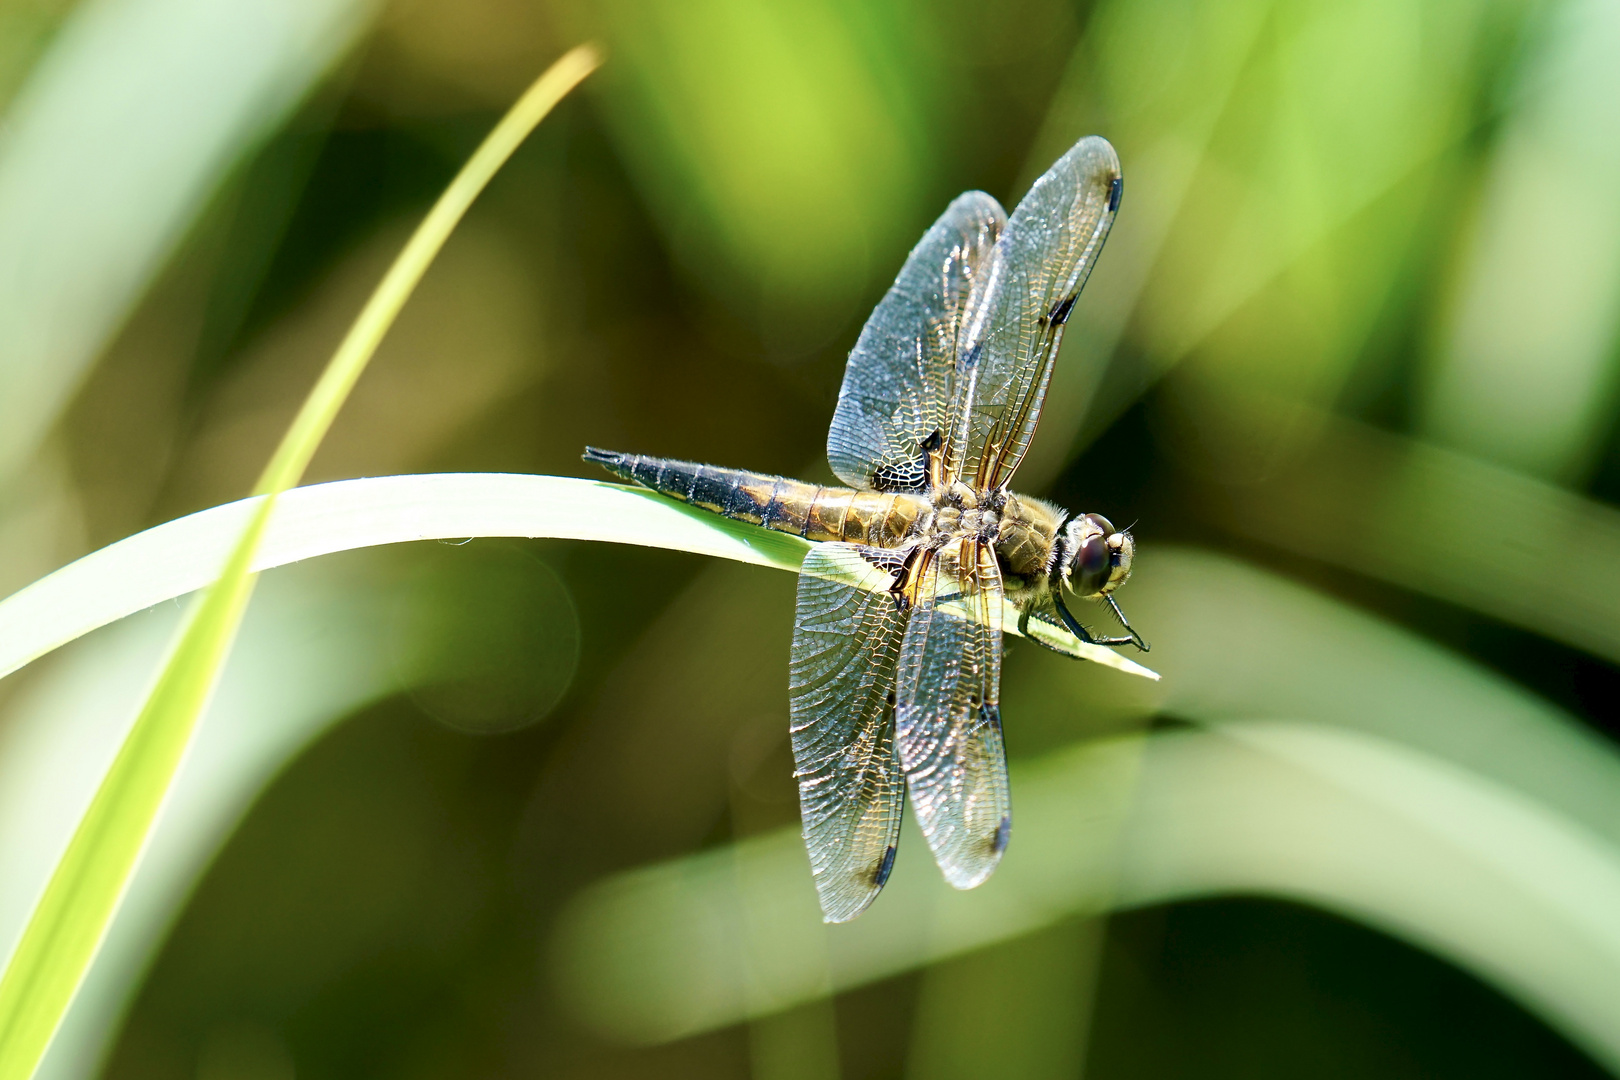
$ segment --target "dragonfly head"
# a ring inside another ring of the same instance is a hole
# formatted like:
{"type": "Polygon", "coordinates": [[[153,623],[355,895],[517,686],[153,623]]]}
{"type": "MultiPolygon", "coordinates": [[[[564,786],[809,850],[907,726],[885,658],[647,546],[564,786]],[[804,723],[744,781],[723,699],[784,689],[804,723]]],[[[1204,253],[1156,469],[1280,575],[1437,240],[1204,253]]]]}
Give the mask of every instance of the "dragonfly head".
{"type": "Polygon", "coordinates": [[[1105,518],[1095,513],[1072,516],[1061,529],[1053,569],[1053,588],[1067,587],[1082,598],[1098,598],[1107,596],[1125,582],[1130,575],[1135,543],[1128,531],[1119,531],[1105,518]]]}

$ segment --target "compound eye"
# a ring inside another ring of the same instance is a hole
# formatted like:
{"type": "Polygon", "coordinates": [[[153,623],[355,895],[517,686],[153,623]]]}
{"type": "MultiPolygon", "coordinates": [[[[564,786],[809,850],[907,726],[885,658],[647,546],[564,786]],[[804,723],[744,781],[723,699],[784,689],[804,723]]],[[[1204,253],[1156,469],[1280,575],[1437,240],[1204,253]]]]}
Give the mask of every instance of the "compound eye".
{"type": "Polygon", "coordinates": [[[1115,528],[1109,520],[1098,514],[1086,514],[1085,519],[1098,529],[1104,537],[1110,536],[1116,532],[1115,528]]]}
{"type": "Polygon", "coordinates": [[[1093,596],[1099,594],[1109,579],[1112,567],[1111,553],[1106,542],[1106,534],[1090,536],[1077,550],[1071,564],[1071,586],[1079,596],[1093,596]]]}

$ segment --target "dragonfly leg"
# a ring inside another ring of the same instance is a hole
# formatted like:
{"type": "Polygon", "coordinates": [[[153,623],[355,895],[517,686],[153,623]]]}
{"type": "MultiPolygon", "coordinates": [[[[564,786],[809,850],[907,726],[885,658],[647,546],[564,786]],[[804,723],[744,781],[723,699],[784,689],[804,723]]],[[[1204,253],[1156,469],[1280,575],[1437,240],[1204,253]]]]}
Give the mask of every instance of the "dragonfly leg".
{"type": "Polygon", "coordinates": [[[1145,653],[1150,651],[1150,646],[1129,623],[1117,602],[1110,593],[1105,599],[1122,625],[1129,635],[1132,642],[1139,650],[1145,653]]]}
{"type": "Polygon", "coordinates": [[[1108,646],[1134,645],[1143,651],[1147,651],[1146,643],[1125,623],[1126,627],[1130,632],[1129,636],[1111,637],[1098,637],[1091,634],[1069,611],[1060,597],[1053,595],[1055,607],[1067,628],[1080,640],[1089,644],[1108,646]]]}

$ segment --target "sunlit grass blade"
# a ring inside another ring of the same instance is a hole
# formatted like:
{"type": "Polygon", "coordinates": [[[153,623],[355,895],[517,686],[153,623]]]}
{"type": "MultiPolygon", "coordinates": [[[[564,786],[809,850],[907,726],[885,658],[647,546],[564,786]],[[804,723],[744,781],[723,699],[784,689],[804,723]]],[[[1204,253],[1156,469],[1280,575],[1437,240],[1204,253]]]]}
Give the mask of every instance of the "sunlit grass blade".
{"type": "Polygon", "coordinates": [[[254,489],[265,497],[236,541],[219,579],[193,608],[163,671],[45,890],[0,981],[0,1080],[24,1080],[34,1072],[101,940],[231,645],[253,586],[252,563],[278,494],[296,484],[347,396],[398,313],[477,194],[545,114],[600,62],[595,49],[585,45],[566,54],[524,94],[477,150],[432,209],[381,282],[318,381],[254,489]]]}
{"type": "MultiPolygon", "coordinates": [[[[798,537],[730,521],[641,489],[575,478],[509,474],[430,474],[355,479],[295,489],[279,497],[250,570],[254,572],[334,552],[409,541],[477,537],[548,537],[660,547],[796,572],[810,543],[798,537]]],[[[0,677],[107,623],[206,586],[213,567],[223,560],[262,500],[260,496],[196,513],[132,536],[70,564],[0,603],[0,677]]],[[[1072,652],[1096,663],[1156,679],[1153,673],[1110,649],[1070,642],[1072,652]]]]}
{"type": "MultiPolygon", "coordinates": [[[[256,572],[346,550],[413,541],[475,537],[549,537],[658,547],[795,572],[810,543],[798,537],[726,520],[641,489],[577,478],[506,474],[436,474],[356,479],[295,489],[278,498],[249,570],[256,572]]],[[[94,552],[0,602],[0,674],[12,672],[36,658],[99,627],[207,586],[213,568],[225,559],[265,498],[256,496],[172,521],[94,552]]],[[[1125,657],[1102,648],[1078,646],[1075,651],[1100,664],[1148,677],[1157,677],[1125,657]]]]}

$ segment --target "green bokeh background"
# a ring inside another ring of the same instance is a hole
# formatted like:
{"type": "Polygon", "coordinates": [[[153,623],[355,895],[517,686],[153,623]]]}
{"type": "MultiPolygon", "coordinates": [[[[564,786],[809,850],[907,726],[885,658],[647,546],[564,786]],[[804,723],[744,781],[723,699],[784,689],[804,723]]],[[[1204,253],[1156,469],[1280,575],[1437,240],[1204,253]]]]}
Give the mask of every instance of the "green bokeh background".
{"type": "MultiPolygon", "coordinates": [[[[586,474],[585,443],[816,478],[846,352],[912,243],[952,195],[979,187],[1010,205],[1063,149],[1088,132],[1113,141],[1127,176],[1119,223],[1075,315],[1022,489],[1136,526],[1139,577],[1120,594],[1166,678],[1153,691],[1017,646],[1007,660],[1007,742],[1014,761],[1035,762],[1108,736],[1169,740],[1241,720],[1364,727],[1462,773],[1509,783],[1524,754],[1487,716],[1532,712],[1570,748],[1524,768],[1514,796],[1620,851],[1608,770],[1620,729],[1620,450],[1614,422],[1620,317],[1620,7],[1606,0],[1017,0],[1002,4],[908,0],[310,0],[242,7],[245,29],[182,0],[0,0],[0,303],[0,585],[4,594],[100,545],[246,493],[312,379],[412,225],[513,97],[570,44],[601,40],[609,63],[544,123],[475,206],[395,328],[312,466],[309,481],[426,470],[586,474]],[[277,91],[240,95],[228,136],[186,157],[185,143],[257,55],[286,57],[277,91]],[[164,44],[238,60],[194,71],[164,59],[164,44]],[[277,20],[322,34],[314,52],[277,20]],[[161,195],[168,225],[142,233],[161,195]],[[1265,590],[1309,590],[1293,608],[1265,590]]],[[[432,1076],[865,1078],[1598,1076],[1620,1061],[1620,1004],[1592,1003],[1578,1024],[1523,971],[1472,962],[1391,916],[1449,888],[1407,857],[1399,831],[1358,854],[1371,889],[1419,898],[1379,909],[1240,883],[1106,915],[1082,909],[984,947],[944,945],[820,1001],[673,1040],[635,1042],[601,1017],[641,1000],[589,1000],[557,957],[593,884],[795,825],[785,677],[794,583],[786,575],[638,548],[481,539],[353,553],[271,574],[239,652],[263,671],[217,704],[206,736],[231,745],[233,708],[259,725],[213,802],[175,800],[164,880],[93,980],[45,1073],[149,1080],[432,1076]]],[[[68,722],[165,632],[157,609],[0,682],[0,767],[49,788],[48,763],[104,761],[107,734],[68,722]]],[[[0,794],[0,867],[37,866],[35,804],[0,794]]],[[[636,993],[682,995],[679,977],[633,965],[665,929],[619,926],[636,993]]],[[[912,834],[895,878],[935,874],[912,834]]],[[[1526,886],[1585,888],[1553,859],[1526,886]]],[[[1524,964],[1555,984],[1566,961],[1546,951],[1524,964]]]]}

